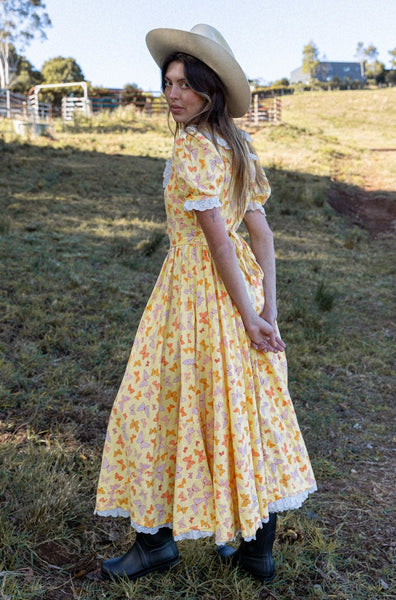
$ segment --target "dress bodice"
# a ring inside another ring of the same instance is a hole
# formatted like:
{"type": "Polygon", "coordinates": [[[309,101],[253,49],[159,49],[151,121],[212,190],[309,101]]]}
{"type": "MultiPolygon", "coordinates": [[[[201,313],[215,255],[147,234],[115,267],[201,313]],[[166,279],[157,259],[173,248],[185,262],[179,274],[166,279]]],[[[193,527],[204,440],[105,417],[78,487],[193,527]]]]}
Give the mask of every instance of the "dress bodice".
{"type": "MultiPolygon", "coordinates": [[[[218,137],[215,144],[208,133],[199,131],[193,127],[182,130],[175,140],[172,159],[166,166],[164,177],[165,199],[168,227],[168,233],[171,245],[198,243],[206,243],[205,237],[199,225],[194,211],[219,207],[227,231],[235,233],[240,224],[230,194],[232,166],[231,150],[225,140],[218,137]]],[[[260,209],[270,195],[269,183],[267,188],[264,192],[258,193],[253,184],[251,187],[248,209],[260,209]]],[[[251,154],[252,167],[256,157],[251,154]]]]}

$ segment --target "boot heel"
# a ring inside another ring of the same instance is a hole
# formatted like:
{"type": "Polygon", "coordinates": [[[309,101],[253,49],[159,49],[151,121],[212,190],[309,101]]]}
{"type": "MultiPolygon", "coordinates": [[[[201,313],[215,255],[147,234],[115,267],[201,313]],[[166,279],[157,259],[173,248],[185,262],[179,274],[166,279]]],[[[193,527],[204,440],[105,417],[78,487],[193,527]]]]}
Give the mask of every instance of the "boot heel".
{"type": "Polygon", "coordinates": [[[258,579],[264,582],[268,582],[273,580],[276,573],[275,568],[275,564],[272,553],[275,537],[277,517],[276,513],[270,513],[268,522],[263,524],[263,527],[256,532],[256,539],[248,542],[243,540],[237,551],[232,557],[232,561],[235,566],[240,566],[258,579]]]}
{"type": "Polygon", "coordinates": [[[150,534],[138,533],[135,542],[129,551],[119,558],[110,559],[103,562],[101,568],[101,574],[104,579],[117,578],[125,578],[134,580],[151,572],[156,571],[164,571],[176,564],[180,560],[177,546],[173,538],[171,530],[165,531],[161,530],[156,534],[150,534]]]}

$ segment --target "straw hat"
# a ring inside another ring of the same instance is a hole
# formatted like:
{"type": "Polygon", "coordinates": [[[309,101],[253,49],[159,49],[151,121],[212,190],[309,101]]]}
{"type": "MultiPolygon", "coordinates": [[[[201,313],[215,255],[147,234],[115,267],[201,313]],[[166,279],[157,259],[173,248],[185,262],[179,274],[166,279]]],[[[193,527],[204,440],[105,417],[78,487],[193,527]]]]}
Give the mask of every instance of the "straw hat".
{"type": "Polygon", "coordinates": [[[146,37],[147,46],[156,63],[162,68],[166,59],[174,52],[182,52],[194,56],[211,68],[219,77],[225,85],[227,93],[227,106],[232,117],[242,117],[248,111],[251,97],[249,83],[242,69],[236,60],[231,49],[223,37],[214,27],[204,24],[194,25],[190,32],[176,29],[165,28],[155,29],[149,32],[146,37]]]}

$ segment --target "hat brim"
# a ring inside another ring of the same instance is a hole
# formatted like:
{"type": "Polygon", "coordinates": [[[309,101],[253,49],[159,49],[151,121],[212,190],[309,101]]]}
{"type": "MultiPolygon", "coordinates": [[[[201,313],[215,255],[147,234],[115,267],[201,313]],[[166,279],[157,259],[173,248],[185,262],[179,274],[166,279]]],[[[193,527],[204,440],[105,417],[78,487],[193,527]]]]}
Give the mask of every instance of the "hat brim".
{"type": "Polygon", "coordinates": [[[227,104],[230,115],[235,118],[244,116],[249,109],[251,98],[250,86],[245,74],[236,59],[223,47],[205,36],[190,32],[167,28],[161,28],[150,31],[146,37],[147,46],[156,63],[161,69],[166,59],[174,52],[181,52],[191,55],[200,60],[208,66],[219,76],[226,88],[227,94],[227,104]]]}

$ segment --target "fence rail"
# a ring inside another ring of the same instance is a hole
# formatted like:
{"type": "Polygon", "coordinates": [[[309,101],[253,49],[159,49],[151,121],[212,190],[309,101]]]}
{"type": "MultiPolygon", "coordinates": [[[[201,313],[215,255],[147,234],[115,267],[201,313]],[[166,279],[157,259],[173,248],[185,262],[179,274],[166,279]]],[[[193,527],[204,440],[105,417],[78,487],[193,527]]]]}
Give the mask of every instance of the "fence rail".
{"type": "Polygon", "coordinates": [[[278,97],[259,99],[258,95],[254,93],[252,104],[247,114],[243,119],[244,120],[255,125],[258,125],[263,122],[281,123],[281,99],[278,97]]]}
{"type": "Polygon", "coordinates": [[[0,89],[0,117],[14,119],[32,119],[35,117],[42,119],[50,118],[51,114],[51,104],[39,102],[36,108],[33,96],[27,96],[4,89],[0,89]]]}
{"type": "Polygon", "coordinates": [[[0,116],[10,118],[23,117],[26,112],[26,98],[24,95],[15,93],[10,91],[11,90],[0,89],[0,116]]]}
{"type": "Polygon", "coordinates": [[[77,112],[83,113],[86,117],[91,109],[90,108],[87,103],[89,102],[84,98],[70,97],[64,96],[62,99],[62,117],[64,121],[72,121],[74,118],[74,114],[77,112]]]}
{"type": "Polygon", "coordinates": [[[52,107],[50,103],[46,103],[38,102],[35,95],[31,95],[27,97],[28,113],[28,117],[33,119],[39,119],[48,120],[52,118],[52,107]]]}
{"type": "MultiPolygon", "coordinates": [[[[36,105],[38,95],[27,96],[6,90],[0,88],[0,117],[28,121],[35,123],[40,120],[49,121],[52,117],[52,104],[40,102],[36,105]]],[[[121,106],[120,96],[112,96],[100,98],[91,98],[88,102],[82,98],[71,97],[65,96],[62,101],[62,118],[66,121],[72,121],[76,112],[81,112],[86,115],[95,114],[104,110],[112,111],[121,106]]],[[[247,114],[237,121],[243,125],[249,124],[257,126],[266,123],[281,123],[281,97],[260,98],[258,94],[253,93],[252,104],[247,114]]],[[[134,104],[137,112],[150,118],[167,114],[167,104],[165,98],[158,93],[154,93],[146,96],[145,100],[140,99],[134,104]]]]}

